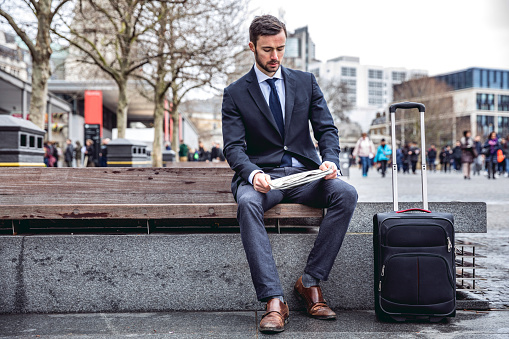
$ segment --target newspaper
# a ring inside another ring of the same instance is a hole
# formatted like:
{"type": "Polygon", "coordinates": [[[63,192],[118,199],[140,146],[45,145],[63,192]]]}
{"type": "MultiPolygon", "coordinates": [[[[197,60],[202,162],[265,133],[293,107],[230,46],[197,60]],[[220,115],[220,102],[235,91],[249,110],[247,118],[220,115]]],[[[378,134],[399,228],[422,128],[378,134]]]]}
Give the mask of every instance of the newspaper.
{"type": "Polygon", "coordinates": [[[325,171],[319,169],[313,170],[295,174],[272,180],[268,185],[273,189],[279,190],[291,188],[297,186],[316,180],[323,178],[329,174],[333,173],[333,169],[329,169],[325,171]]]}

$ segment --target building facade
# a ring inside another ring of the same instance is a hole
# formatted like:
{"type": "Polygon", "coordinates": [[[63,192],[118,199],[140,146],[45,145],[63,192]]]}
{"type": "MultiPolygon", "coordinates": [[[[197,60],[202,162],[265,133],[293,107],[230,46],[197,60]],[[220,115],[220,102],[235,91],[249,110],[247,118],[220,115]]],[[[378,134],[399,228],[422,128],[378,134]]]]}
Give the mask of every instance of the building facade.
{"type": "Polygon", "coordinates": [[[310,36],[307,26],[296,29],[293,33],[289,33],[286,41],[285,52],[285,66],[294,69],[305,71],[310,71],[310,66],[318,61],[315,58],[315,45],[310,36]]]}
{"type": "Polygon", "coordinates": [[[451,86],[454,106],[454,111],[456,119],[456,125],[465,126],[470,126],[473,135],[479,135],[485,139],[491,131],[495,131],[501,136],[505,137],[509,135],[509,70],[481,68],[476,67],[436,76],[435,78],[446,83],[451,86]]]}
{"type": "Polygon", "coordinates": [[[313,64],[310,70],[317,78],[330,79],[337,78],[347,85],[349,101],[353,104],[353,108],[349,112],[349,117],[354,121],[359,122],[364,131],[368,131],[371,121],[375,118],[376,114],[384,111],[384,107],[393,100],[393,86],[407,80],[419,77],[423,77],[427,75],[427,71],[414,69],[410,70],[403,68],[362,65],[359,57],[345,56],[341,56],[322,63],[313,64]]]}
{"type": "Polygon", "coordinates": [[[16,40],[17,36],[6,32],[0,31],[0,69],[18,78],[23,81],[29,81],[30,76],[29,74],[30,54],[19,46],[16,40]]]}

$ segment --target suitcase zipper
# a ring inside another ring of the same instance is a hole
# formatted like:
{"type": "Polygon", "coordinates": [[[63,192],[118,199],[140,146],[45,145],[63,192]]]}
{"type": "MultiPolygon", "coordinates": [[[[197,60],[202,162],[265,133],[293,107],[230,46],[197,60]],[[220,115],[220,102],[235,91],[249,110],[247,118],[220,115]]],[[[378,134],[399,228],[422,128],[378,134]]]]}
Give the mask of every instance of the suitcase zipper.
{"type": "MultiPolygon", "coordinates": [[[[385,269],[385,265],[383,265],[382,268],[381,273],[381,277],[383,277],[385,273],[384,274],[385,269]]],[[[381,288],[382,282],[380,278],[379,283],[378,291],[381,292],[381,288]]]]}
{"type": "MultiPolygon", "coordinates": [[[[450,238],[446,229],[441,225],[437,224],[429,225],[429,226],[433,226],[441,228],[446,236],[446,239],[448,248],[448,252],[451,252],[452,246],[452,244],[450,238]]],[[[387,235],[390,231],[391,230],[398,227],[406,226],[408,225],[395,225],[385,231],[385,233],[383,237],[383,245],[386,245],[387,243],[387,235]]],[[[394,218],[388,218],[383,221],[390,219],[396,219],[394,218]]],[[[449,220],[440,218],[442,220],[449,220]]]]}

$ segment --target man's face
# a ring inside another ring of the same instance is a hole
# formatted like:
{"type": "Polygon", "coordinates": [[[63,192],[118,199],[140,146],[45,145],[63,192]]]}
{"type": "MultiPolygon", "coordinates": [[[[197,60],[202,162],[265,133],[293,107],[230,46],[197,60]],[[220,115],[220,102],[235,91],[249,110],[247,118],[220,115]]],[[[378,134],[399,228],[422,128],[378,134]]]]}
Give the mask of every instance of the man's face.
{"type": "Polygon", "coordinates": [[[257,67],[265,74],[270,77],[271,77],[275,74],[282,62],[284,55],[286,41],[286,37],[283,30],[276,35],[271,35],[259,36],[255,46],[253,42],[249,42],[249,47],[254,54],[257,67]]]}

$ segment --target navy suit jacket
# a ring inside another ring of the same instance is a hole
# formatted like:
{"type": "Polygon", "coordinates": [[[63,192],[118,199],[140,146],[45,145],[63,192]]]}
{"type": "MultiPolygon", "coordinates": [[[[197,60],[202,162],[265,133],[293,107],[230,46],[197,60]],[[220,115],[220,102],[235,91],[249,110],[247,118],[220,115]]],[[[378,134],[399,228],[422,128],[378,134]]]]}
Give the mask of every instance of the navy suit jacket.
{"type": "Polygon", "coordinates": [[[322,93],[313,74],[285,68],[281,66],[285,87],[285,140],[283,140],[271,111],[260,89],[254,68],[241,78],[224,89],[222,108],[222,124],[224,147],[223,152],[230,166],[235,172],[232,182],[232,191],[236,199],[237,186],[248,183],[248,176],[255,170],[266,170],[280,166],[281,160],[285,149],[309,169],[317,169],[323,161],[331,161],[339,167],[339,146],[338,131],[334,124],[322,93]],[[309,128],[310,121],[315,138],[318,142],[321,157],[321,161],[311,138],[309,128]]]}

